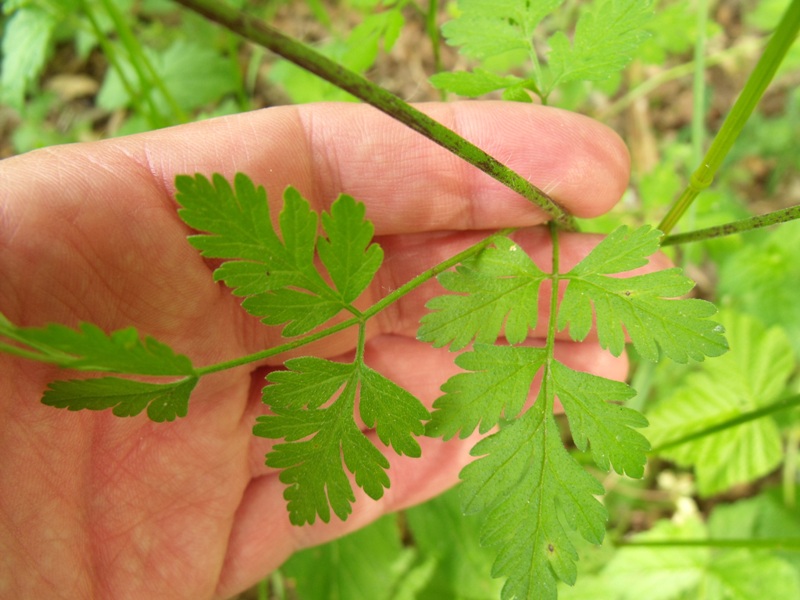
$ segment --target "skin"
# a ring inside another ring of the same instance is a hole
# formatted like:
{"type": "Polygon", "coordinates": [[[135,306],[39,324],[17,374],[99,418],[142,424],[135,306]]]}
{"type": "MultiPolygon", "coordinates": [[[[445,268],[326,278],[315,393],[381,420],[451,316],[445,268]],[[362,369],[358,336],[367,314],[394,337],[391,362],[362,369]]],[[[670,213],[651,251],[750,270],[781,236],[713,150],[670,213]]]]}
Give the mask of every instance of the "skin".
{"type": "MultiPolygon", "coordinates": [[[[245,172],[266,188],[275,217],[285,185],[295,185],[317,210],[327,209],[341,191],[364,202],[386,256],[378,277],[360,301],[365,307],[419,273],[483,238],[489,230],[510,226],[527,228],[514,237],[546,268],[551,253],[540,210],[430,142],[364,105],[312,105],[269,109],[109,141],[50,148],[0,161],[0,311],[19,326],[90,321],[108,331],[132,325],[186,354],[200,367],[280,344],[279,328],[268,328],[246,314],[224,286],[211,281],[213,267],[184,241],[189,231],[176,215],[173,181],[176,174],[245,172]]],[[[294,551],[344,535],[385,514],[426,500],[456,483],[475,438],[448,441],[421,438],[422,459],[399,458],[368,433],[390,459],[392,486],[378,502],[359,493],[350,519],[296,528],[289,524],[277,472],[264,466],[263,458],[273,442],[252,436],[255,416],[269,412],[259,399],[266,372],[279,366],[286,356],[204,377],[192,396],[188,417],[172,423],[154,424],[144,416],[122,419],[105,412],[66,412],[39,403],[47,382],[71,376],[51,366],[0,355],[0,564],[0,596],[24,598],[228,598],[274,570],[294,551]]],[[[626,186],[630,162],[623,143],[611,130],[584,117],[550,108],[507,103],[458,103],[420,107],[542,187],[577,216],[596,216],[612,208],[626,186]]],[[[456,371],[450,352],[417,342],[414,335],[426,300],[442,290],[432,281],[383,311],[370,324],[366,362],[431,406],[443,382],[456,371]]],[[[557,356],[572,367],[619,380],[626,376],[627,361],[604,353],[592,340],[579,344],[560,338],[557,356]]],[[[353,333],[344,332],[296,352],[343,360],[353,355],[353,333]]],[[[596,235],[562,234],[562,269],[575,263],[599,241],[596,235]]],[[[659,257],[646,270],[666,266],[659,257]]]]}

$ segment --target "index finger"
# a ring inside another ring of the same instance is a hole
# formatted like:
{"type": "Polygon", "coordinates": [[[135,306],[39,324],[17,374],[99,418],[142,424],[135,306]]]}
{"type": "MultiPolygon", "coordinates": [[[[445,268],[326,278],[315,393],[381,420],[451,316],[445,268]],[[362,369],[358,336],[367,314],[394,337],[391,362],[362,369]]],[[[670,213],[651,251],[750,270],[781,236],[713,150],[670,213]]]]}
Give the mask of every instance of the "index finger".
{"type": "MultiPolygon", "coordinates": [[[[157,185],[163,197],[172,198],[174,175],[217,172],[229,177],[241,170],[265,187],[274,206],[288,184],[297,187],[316,209],[326,209],[340,193],[348,193],[367,205],[367,217],[374,222],[377,234],[531,226],[546,221],[546,215],[534,205],[458,157],[369,106],[352,104],[320,104],[271,108],[98,143],[94,160],[84,155],[60,165],[105,165],[105,175],[130,171],[132,162],[139,167],[143,185],[157,185]]],[[[608,211],[622,195],[628,180],[629,157],[623,142],[611,129],[584,116],[548,107],[506,102],[459,102],[447,104],[435,103],[419,106],[424,112],[447,125],[538,186],[576,216],[591,217],[608,211]]]]}

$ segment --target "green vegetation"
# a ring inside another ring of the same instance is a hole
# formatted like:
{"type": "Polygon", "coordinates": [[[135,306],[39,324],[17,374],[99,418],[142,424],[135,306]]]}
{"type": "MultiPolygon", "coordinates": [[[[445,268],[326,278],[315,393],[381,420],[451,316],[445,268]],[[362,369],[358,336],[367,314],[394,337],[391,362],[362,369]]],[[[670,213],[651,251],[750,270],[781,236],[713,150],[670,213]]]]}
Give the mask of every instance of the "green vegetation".
{"type": "Polygon", "coordinates": [[[398,455],[420,456],[419,435],[449,438],[491,433],[476,444],[458,489],[322,547],[301,551],[249,595],[265,598],[433,599],[800,598],[800,516],[797,503],[800,400],[799,226],[798,218],[799,50],[800,0],[746,2],[741,15],[730,14],[728,2],[620,0],[462,0],[454,3],[360,0],[339,3],[179,0],[189,11],[165,0],[16,0],[3,3],[0,117],[12,124],[0,148],[4,155],[64,142],[127,134],[284,101],[359,100],[372,104],[505,183],[551,214],[552,266],[543,270],[501,230],[365,308],[355,304],[384,261],[363,204],[343,193],[327,213],[317,214],[295,188],[287,188],[277,228],[270,221],[266,193],[244,173],[229,181],[214,173],[181,175],[176,182],[180,218],[199,233],[188,240],[204,257],[221,261],[214,273],[265,326],[280,327],[286,343],[218,364],[200,365],[131,328],[108,333],[91,324],[18,327],[0,314],[0,351],[74,370],[113,374],[52,382],[41,401],[56,408],[100,410],[161,422],[191,417],[191,392],[201,377],[295,349],[350,327],[358,339],[352,363],[309,356],[291,359],[267,377],[262,399],[272,413],[254,422],[253,434],[280,441],[266,457],[266,465],[280,469],[290,518],[295,525],[348,518],[355,498],[351,480],[375,499],[390,485],[387,459],[359,428],[361,421],[398,455]],[[376,84],[407,31],[429,65],[426,98],[465,96],[551,104],[590,114],[624,131],[633,150],[634,179],[618,210],[597,220],[578,222],[520,176],[376,84]],[[386,307],[436,276],[446,293],[429,301],[417,337],[452,352],[461,372],[446,382],[430,414],[414,396],[365,363],[366,323],[386,307]],[[581,342],[592,332],[615,357],[629,347],[635,369],[629,385],[571,369],[554,357],[558,330],[581,342]],[[608,233],[603,242],[566,273],[559,270],[559,231],[578,228],[608,233]],[[640,267],[662,245],[682,267],[622,278],[618,274],[640,267]],[[540,299],[551,307],[542,348],[521,345],[537,322],[540,299]],[[312,24],[316,48],[280,34],[300,17],[312,24]],[[534,378],[542,381],[537,402],[524,408],[534,378]],[[74,71],[55,77],[66,58],[74,71]]]}

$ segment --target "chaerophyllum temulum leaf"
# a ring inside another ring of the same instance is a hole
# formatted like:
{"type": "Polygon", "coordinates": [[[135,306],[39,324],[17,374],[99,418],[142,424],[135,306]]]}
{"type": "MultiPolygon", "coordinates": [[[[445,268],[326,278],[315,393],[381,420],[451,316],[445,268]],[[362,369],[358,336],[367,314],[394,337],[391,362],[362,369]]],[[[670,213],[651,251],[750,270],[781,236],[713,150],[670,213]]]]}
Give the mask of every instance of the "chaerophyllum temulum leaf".
{"type": "Polygon", "coordinates": [[[638,430],[648,425],[645,417],[623,404],[636,393],[628,384],[571,369],[555,358],[555,331],[566,329],[573,340],[582,342],[595,324],[600,345],[619,357],[628,337],[642,357],[656,361],[662,353],[679,362],[721,355],[728,349],[722,326],[709,319],[717,310],[710,302],[682,297],[694,286],[677,268],[626,277],[619,274],[645,265],[659,246],[660,232],[646,226],[633,230],[623,226],[614,231],[568,272],[558,272],[558,234],[553,228],[554,264],[549,274],[537,266],[512,239],[504,238],[438,280],[449,293],[430,300],[418,334],[421,339],[456,351],[473,344],[455,360],[464,371],[446,381],[426,429],[428,434],[448,438],[499,429],[479,442],[471,452],[478,458],[462,471],[462,507],[466,513],[487,512],[481,541],[498,549],[493,574],[507,577],[502,598],[556,598],[556,581],[575,582],[577,553],[569,535],[576,531],[589,542],[600,543],[605,533],[606,510],[596,497],[604,491],[599,482],[580,466],[564,446],[553,413],[557,398],[563,407],[576,449],[590,454],[598,469],[641,478],[650,444],[638,430]],[[540,286],[550,279],[552,309],[544,348],[521,345],[536,324],[540,286]],[[534,405],[526,407],[536,375],[542,376],[534,405]],[[560,306],[556,300],[560,282],[565,289],[560,306]]]}

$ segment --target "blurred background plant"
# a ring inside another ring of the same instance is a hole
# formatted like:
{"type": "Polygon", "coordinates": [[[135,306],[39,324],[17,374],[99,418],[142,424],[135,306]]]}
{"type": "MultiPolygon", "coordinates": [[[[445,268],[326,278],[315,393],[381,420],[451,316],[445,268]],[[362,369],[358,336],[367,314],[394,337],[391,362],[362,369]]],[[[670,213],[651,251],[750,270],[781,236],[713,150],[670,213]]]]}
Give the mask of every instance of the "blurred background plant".
{"type": "MultiPolygon", "coordinates": [[[[800,509],[797,498],[800,427],[798,360],[800,349],[800,222],[667,249],[698,283],[696,293],[721,305],[732,348],[730,354],[690,369],[665,361],[656,366],[634,360],[633,384],[640,393],[629,403],[650,417],[648,436],[655,447],[645,478],[638,482],[598,472],[608,492],[605,501],[611,514],[606,541],[600,548],[583,544],[577,586],[561,590],[563,599],[800,598],[800,509]]],[[[4,0],[0,20],[0,158],[56,144],[113,137],[210,117],[281,104],[353,99],[340,90],[166,0],[4,0]]],[[[547,103],[593,116],[620,132],[632,151],[633,171],[631,185],[615,212],[580,225],[586,231],[606,231],[619,224],[656,223],[685,186],[790,0],[660,0],[647,28],[650,35],[626,70],[599,82],[569,81],[549,93],[547,103]]],[[[242,598],[498,599],[502,582],[490,578],[493,553],[479,547],[479,517],[462,518],[455,490],[422,506],[385,518],[352,536],[299,554],[242,598]]],[[[411,102],[453,99],[456,95],[432,75],[478,70],[486,80],[530,77],[530,55],[513,50],[488,57],[459,54],[452,24],[469,2],[406,0],[225,0],[307,43],[411,102]]],[[[681,226],[685,230],[706,227],[800,203],[800,46],[796,42],[711,188],[702,193],[681,226]]],[[[536,30],[534,45],[546,55],[546,43],[556,31],[570,35],[589,0],[568,0],[536,30]]],[[[512,87],[467,95],[539,102],[530,88],[512,87]]]]}

